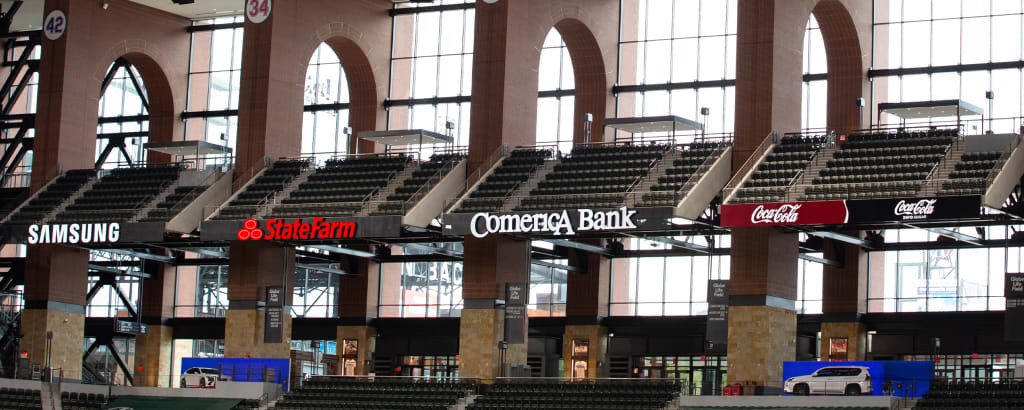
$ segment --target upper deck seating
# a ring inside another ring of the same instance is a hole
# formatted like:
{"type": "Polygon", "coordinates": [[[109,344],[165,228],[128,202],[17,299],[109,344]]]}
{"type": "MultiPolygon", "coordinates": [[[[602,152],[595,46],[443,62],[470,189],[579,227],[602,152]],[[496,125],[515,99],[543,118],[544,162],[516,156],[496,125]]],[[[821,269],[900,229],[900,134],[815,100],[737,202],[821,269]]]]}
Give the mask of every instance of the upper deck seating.
{"type": "Polygon", "coordinates": [[[551,157],[551,152],[547,150],[525,149],[518,149],[511,152],[490,175],[471,192],[468,198],[463,200],[457,212],[471,212],[492,211],[500,209],[503,205],[505,197],[511,193],[523,182],[527,181],[533,173],[546,159],[551,157]]]}
{"type": "Polygon", "coordinates": [[[71,170],[59,177],[10,217],[9,222],[21,224],[30,224],[38,222],[55,209],[64,201],[78,190],[97,174],[93,168],[83,170],[71,170]]]}
{"type": "Polygon", "coordinates": [[[283,159],[274,163],[225,206],[219,212],[213,219],[226,220],[234,220],[250,218],[258,212],[257,206],[262,203],[271,195],[281,190],[293,179],[301,173],[303,169],[309,165],[308,161],[292,159],[283,159]]]}
{"type": "Polygon", "coordinates": [[[104,176],[56,217],[56,222],[124,222],[129,220],[154,198],[177,180],[183,168],[179,165],[175,165],[140,168],[120,168],[111,170],[109,174],[104,176]]]}
{"type": "Polygon", "coordinates": [[[364,202],[380,189],[384,187],[411,162],[412,158],[405,155],[391,155],[329,160],[324,167],[317,170],[298,186],[298,188],[271,210],[270,216],[281,217],[319,216],[324,217],[355,215],[361,210],[364,202]]]}

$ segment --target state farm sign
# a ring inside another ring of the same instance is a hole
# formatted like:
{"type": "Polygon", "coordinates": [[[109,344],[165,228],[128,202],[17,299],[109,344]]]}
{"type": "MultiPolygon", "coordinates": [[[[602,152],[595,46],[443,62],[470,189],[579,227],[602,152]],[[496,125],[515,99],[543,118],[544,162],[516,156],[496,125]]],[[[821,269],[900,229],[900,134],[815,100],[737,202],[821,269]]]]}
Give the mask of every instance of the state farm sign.
{"type": "Polygon", "coordinates": [[[312,222],[304,222],[301,218],[290,222],[282,219],[267,219],[265,228],[260,228],[258,221],[251,219],[245,221],[242,228],[237,231],[237,240],[267,240],[344,239],[354,237],[357,225],[353,222],[335,221],[326,223],[323,218],[312,218],[312,222]]]}
{"type": "Polygon", "coordinates": [[[772,226],[793,225],[811,225],[844,224],[848,221],[849,215],[844,201],[820,201],[816,202],[796,202],[753,204],[729,204],[721,206],[721,226],[726,227],[772,226]]]}

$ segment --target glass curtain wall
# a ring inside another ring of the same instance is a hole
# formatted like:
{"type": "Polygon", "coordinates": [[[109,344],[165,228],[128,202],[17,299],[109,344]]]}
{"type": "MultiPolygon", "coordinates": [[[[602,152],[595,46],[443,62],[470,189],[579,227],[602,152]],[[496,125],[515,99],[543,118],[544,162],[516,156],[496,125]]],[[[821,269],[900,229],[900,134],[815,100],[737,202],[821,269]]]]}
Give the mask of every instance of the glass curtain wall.
{"type": "Polygon", "coordinates": [[[233,16],[194,22],[195,27],[216,24],[235,24],[231,27],[208,30],[199,30],[192,33],[187,111],[194,114],[186,117],[185,140],[198,140],[236,148],[237,130],[237,114],[239,94],[243,37],[243,16],[233,16]]]}
{"type": "MultiPolygon", "coordinates": [[[[973,116],[965,132],[978,133],[991,129],[999,133],[1019,130],[1023,104],[1021,94],[1023,59],[1024,2],[1015,0],[890,0],[887,7],[876,7],[874,71],[870,74],[873,78],[873,99],[877,102],[900,102],[951,99],[962,99],[985,110],[986,121],[984,125],[973,116]],[[986,98],[987,91],[993,91],[992,99],[986,98]]],[[[897,124],[899,120],[886,114],[880,122],[889,124],[897,124]]],[[[948,122],[954,118],[934,119],[948,122]]]]}
{"type": "MultiPolygon", "coordinates": [[[[1024,271],[1023,255],[1024,247],[1009,246],[1001,247],[942,248],[936,247],[929,249],[928,244],[934,244],[937,239],[937,234],[921,230],[885,230],[886,243],[914,244],[913,249],[869,252],[869,312],[999,311],[1005,310],[1004,281],[1006,273],[1024,271]]],[[[998,240],[1005,239],[1022,226],[992,226],[980,228],[985,238],[998,240]]],[[[966,234],[979,235],[973,227],[959,229],[966,234]]]]}
{"type": "Polygon", "coordinates": [[[618,117],[675,115],[706,124],[706,131],[711,134],[733,132],[734,114],[737,1],[733,0],[622,0],[620,15],[638,15],[637,21],[622,21],[620,25],[618,107],[618,117]],[[708,108],[708,116],[701,116],[701,108],[708,108]]]}
{"type": "MultiPolygon", "coordinates": [[[[468,146],[470,115],[470,97],[472,81],[472,70],[475,11],[472,0],[397,4],[394,15],[390,99],[387,103],[389,111],[389,129],[423,129],[453,136],[455,146],[468,146]]],[[[423,158],[429,157],[434,147],[426,146],[423,158]]]]}

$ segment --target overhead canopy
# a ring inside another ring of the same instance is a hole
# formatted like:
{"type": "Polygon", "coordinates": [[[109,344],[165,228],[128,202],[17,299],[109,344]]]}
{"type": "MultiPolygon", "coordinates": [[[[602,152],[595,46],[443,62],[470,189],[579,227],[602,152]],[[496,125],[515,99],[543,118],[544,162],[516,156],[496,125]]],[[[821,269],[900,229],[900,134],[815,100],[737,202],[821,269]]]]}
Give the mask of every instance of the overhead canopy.
{"type": "Polygon", "coordinates": [[[904,120],[949,117],[956,117],[976,115],[983,115],[984,111],[980,108],[963,100],[955,99],[957,100],[941,100],[910,102],[890,103],[880,103],[878,106],[879,113],[888,113],[904,120]]]}
{"type": "Polygon", "coordinates": [[[203,141],[174,141],[172,142],[152,142],[144,144],[144,148],[151,151],[177,156],[202,155],[223,155],[233,153],[230,147],[210,143],[203,141]]]}
{"type": "Polygon", "coordinates": [[[421,129],[415,129],[411,130],[368,131],[358,133],[358,138],[360,139],[393,146],[416,144],[447,144],[453,142],[453,138],[446,135],[421,129]]]}
{"type": "Polygon", "coordinates": [[[603,120],[603,126],[631,133],[665,132],[701,130],[702,126],[700,123],[677,116],[672,115],[668,116],[641,117],[623,118],[611,118],[603,120]]]}

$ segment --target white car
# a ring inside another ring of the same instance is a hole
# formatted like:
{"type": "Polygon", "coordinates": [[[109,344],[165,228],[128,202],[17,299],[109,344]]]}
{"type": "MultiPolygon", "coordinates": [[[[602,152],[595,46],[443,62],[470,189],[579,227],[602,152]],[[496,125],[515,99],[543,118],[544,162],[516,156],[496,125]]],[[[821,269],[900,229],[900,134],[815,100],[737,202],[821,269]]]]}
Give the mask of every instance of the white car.
{"type": "Polygon", "coordinates": [[[214,388],[218,381],[226,381],[230,380],[217,369],[194,367],[189,369],[181,376],[180,387],[185,388],[191,387],[208,388],[214,388]]]}
{"type": "Polygon", "coordinates": [[[810,375],[793,377],[786,380],[784,386],[785,393],[796,395],[820,394],[825,395],[850,395],[855,396],[864,394],[868,395],[872,394],[872,383],[868,368],[861,366],[831,366],[819,369],[810,375]]]}

